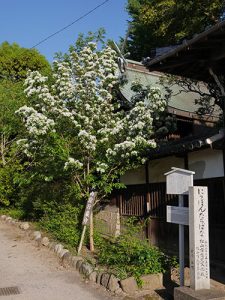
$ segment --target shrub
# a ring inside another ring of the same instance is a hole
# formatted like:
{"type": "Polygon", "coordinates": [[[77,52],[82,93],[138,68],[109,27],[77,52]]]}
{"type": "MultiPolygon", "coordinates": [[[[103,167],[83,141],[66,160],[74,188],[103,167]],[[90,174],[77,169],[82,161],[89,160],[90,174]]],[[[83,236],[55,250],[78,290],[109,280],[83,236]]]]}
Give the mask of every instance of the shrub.
{"type": "Polygon", "coordinates": [[[24,218],[24,214],[23,210],[22,210],[18,208],[11,207],[9,208],[0,208],[0,215],[7,215],[15,219],[22,219],[24,218]]]}
{"type": "Polygon", "coordinates": [[[167,256],[161,251],[156,247],[149,245],[148,240],[142,240],[138,237],[138,233],[141,227],[140,225],[135,225],[134,219],[130,219],[126,224],[126,228],[122,234],[117,238],[113,240],[106,240],[102,238],[97,234],[96,243],[98,247],[98,263],[103,265],[107,265],[115,275],[122,279],[126,278],[130,276],[134,276],[140,285],[140,276],[146,274],[151,274],[155,273],[164,272],[170,267],[174,266],[175,262],[174,258],[171,258],[167,256]]]}
{"type": "Polygon", "coordinates": [[[18,198],[18,194],[19,188],[17,182],[17,177],[20,176],[20,172],[22,171],[23,167],[18,160],[14,159],[14,161],[9,163],[4,166],[3,167],[0,163],[0,204],[5,207],[16,204],[16,199],[18,198]]]}
{"type": "Polygon", "coordinates": [[[48,231],[58,240],[65,243],[70,246],[75,247],[78,245],[81,233],[81,225],[80,227],[81,219],[81,213],[83,209],[81,205],[76,207],[69,204],[64,204],[66,205],[61,205],[59,209],[52,210],[41,219],[40,222],[41,227],[48,231]]]}

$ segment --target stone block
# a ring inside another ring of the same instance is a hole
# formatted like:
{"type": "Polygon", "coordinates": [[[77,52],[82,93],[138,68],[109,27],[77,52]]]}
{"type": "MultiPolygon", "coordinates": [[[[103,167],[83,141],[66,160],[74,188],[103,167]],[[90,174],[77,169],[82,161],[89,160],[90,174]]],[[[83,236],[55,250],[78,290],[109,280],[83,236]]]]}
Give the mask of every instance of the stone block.
{"type": "Polygon", "coordinates": [[[36,240],[37,239],[41,238],[41,232],[39,231],[34,231],[32,235],[32,239],[36,240]]]}
{"type": "Polygon", "coordinates": [[[67,249],[62,249],[59,253],[58,251],[58,255],[61,259],[64,255],[65,254],[69,252],[69,250],[67,249]]]}
{"type": "Polygon", "coordinates": [[[97,274],[96,283],[100,285],[101,283],[101,278],[103,274],[104,273],[100,272],[97,274]]]}
{"type": "Polygon", "coordinates": [[[72,256],[70,261],[70,265],[75,268],[76,268],[77,263],[79,260],[83,261],[83,258],[78,256],[72,256]]]}
{"type": "Polygon", "coordinates": [[[159,289],[163,287],[163,277],[161,273],[157,273],[159,274],[151,274],[145,275],[140,278],[142,282],[142,290],[149,290],[153,291],[157,289],[159,289]]]}
{"type": "Polygon", "coordinates": [[[41,245],[41,236],[40,238],[36,238],[35,241],[37,247],[40,247],[41,245]]]}
{"type": "Polygon", "coordinates": [[[71,265],[71,260],[72,256],[70,252],[69,251],[65,253],[62,257],[62,265],[65,266],[71,265]]]}
{"type": "Polygon", "coordinates": [[[79,270],[83,275],[87,276],[93,271],[93,267],[88,263],[87,262],[83,262],[79,270]]]}
{"type": "Polygon", "coordinates": [[[123,291],[128,294],[132,294],[131,295],[135,293],[138,289],[137,283],[134,277],[130,277],[126,279],[120,281],[121,286],[123,291]]]}
{"type": "Polygon", "coordinates": [[[83,260],[78,260],[76,263],[76,270],[78,270],[79,271],[83,262],[83,260]]]}
{"type": "Polygon", "coordinates": [[[220,290],[210,289],[194,290],[188,287],[179,287],[174,289],[174,300],[225,300],[225,292],[220,290]]]}
{"type": "Polygon", "coordinates": [[[23,230],[27,230],[31,227],[30,226],[28,222],[25,222],[21,223],[19,227],[23,230]]]}
{"type": "Polygon", "coordinates": [[[97,277],[97,273],[94,271],[92,272],[88,275],[88,279],[93,282],[96,282],[97,277]]]}
{"type": "Polygon", "coordinates": [[[103,273],[101,279],[100,283],[102,283],[100,284],[106,288],[108,288],[108,283],[111,275],[108,273],[103,273]]]}
{"type": "Polygon", "coordinates": [[[43,237],[41,242],[43,246],[47,246],[46,247],[49,245],[49,241],[48,237],[43,237]]]}
{"type": "Polygon", "coordinates": [[[5,219],[7,223],[10,223],[12,221],[12,217],[6,217],[6,219],[5,219]]]}
{"type": "Polygon", "coordinates": [[[111,237],[115,237],[119,235],[120,233],[120,216],[117,208],[115,206],[115,211],[112,207],[108,207],[107,209],[102,210],[95,215],[96,225],[97,230],[103,235],[106,236],[111,237]]]}
{"type": "Polygon", "coordinates": [[[62,252],[63,246],[62,244],[56,244],[54,248],[54,252],[55,252],[58,254],[61,250],[62,252]]]}
{"type": "Polygon", "coordinates": [[[8,217],[5,215],[1,215],[1,219],[4,220],[8,217]]]}
{"type": "Polygon", "coordinates": [[[57,243],[55,242],[50,242],[48,246],[50,250],[54,251],[54,249],[57,243]]]}
{"type": "Polygon", "coordinates": [[[119,282],[118,282],[119,280],[115,277],[116,276],[112,274],[109,279],[108,285],[108,289],[113,292],[114,292],[120,288],[119,282]]]}
{"type": "Polygon", "coordinates": [[[124,296],[125,298],[126,294],[122,289],[123,288],[118,288],[118,289],[114,291],[115,294],[119,296],[124,296]]]}

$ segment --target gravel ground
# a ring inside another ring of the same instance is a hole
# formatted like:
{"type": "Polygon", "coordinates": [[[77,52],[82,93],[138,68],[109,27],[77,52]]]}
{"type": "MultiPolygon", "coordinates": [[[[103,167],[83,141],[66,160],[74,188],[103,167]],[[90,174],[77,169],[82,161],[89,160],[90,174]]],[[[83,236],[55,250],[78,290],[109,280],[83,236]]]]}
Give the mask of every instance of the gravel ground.
{"type": "Polygon", "coordinates": [[[18,286],[21,293],[17,295],[3,296],[0,295],[0,300],[52,300],[70,300],[74,299],[85,300],[92,299],[90,300],[119,299],[111,296],[103,288],[93,283],[87,282],[81,278],[77,272],[71,269],[66,269],[60,265],[59,260],[54,253],[43,247],[39,248],[35,246],[35,242],[28,239],[23,232],[14,226],[0,222],[0,288],[18,286]]]}

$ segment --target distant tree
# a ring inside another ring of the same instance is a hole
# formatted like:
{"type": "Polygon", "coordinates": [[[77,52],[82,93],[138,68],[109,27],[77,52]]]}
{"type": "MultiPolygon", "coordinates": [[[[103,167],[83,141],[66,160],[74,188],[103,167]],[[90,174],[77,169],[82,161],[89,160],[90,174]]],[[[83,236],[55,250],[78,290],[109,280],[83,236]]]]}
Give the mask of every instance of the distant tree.
{"type": "Polygon", "coordinates": [[[25,97],[23,84],[27,74],[28,70],[38,70],[42,72],[46,75],[51,75],[51,69],[50,65],[43,55],[41,55],[36,49],[28,49],[20,47],[18,44],[14,43],[11,45],[7,42],[5,42],[0,45],[0,122],[0,203],[8,205],[15,196],[14,180],[13,177],[16,176],[16,172],[21,168],[16,147],[14,147],[21,128],[18,116],[14,113],[17,109],[26,103],[26,97],[25,97]]]}
{"type": "Polygon", "coordinates": [[[36,70],[41,71],[44,75],[49,75],[51,71],[50,65],[44,56],[39,53],[36,49],[29,49],[20,47],[17,43],[10,44],[7,42],[3,42],[0,46],[0,79],[7,79],[13,81],[20,81],[26,78],[27,72],[29,70],[33,71],[36,70]]]}
{"type": "Polygon", "coordinates": [[[131,17],[131,24],[128,36],[128,41],[126,49],[131,53],[131,59],[141,60],[144,57],[149,56],[153,48],[177,44],[184,38],[191,38],[196,33],[203,31],[207,26],[212,25],[221,19],[224,9],[224,0],[190,0],[186,1],[178,0],[128,0],[127,8],[128,12],[131,17]]]}
{"type": "Polygon", "coordinates": [[[28,70],[38,70],[42,72],[46,75],[50,75],[51,71],[50,65],[43,55],[41,55],[36,49],[28,49],[20,47],[18,44],[14,43],[11,45],[7,42],[5,42],[0,45],[0,106],[1,104],[0,117],[0,165],[6,165],[6,154],[12,141],[18,132],[18,116],[15,115],[15,111],[22,105],[25,104],[26,98],[23,89],[23,82],[26,77],[28,70]]]}

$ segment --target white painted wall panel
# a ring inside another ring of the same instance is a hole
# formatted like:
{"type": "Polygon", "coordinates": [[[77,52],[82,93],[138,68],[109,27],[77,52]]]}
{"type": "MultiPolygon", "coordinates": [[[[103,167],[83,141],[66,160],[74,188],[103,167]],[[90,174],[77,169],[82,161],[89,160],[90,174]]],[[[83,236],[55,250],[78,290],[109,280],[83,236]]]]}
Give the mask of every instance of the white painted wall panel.
{"type": "Polygon", "coordinates": [[[163,174],[171,170],[171,167],[184,168],[184,158],[180,157],[170,156],[168,157],[167,157],[155,160],[149,162],[149,179],[150,183],[163,182],[167,181],[166,180],[166,178],[163,174]]]}
{"type": "MultiPolygon", "coordinates": [[[[189,165],[189,170],[196,172],[193,179],[202,179],[209,178],[220,177],[224,176],[223,163],[223,158],[222,151],[220,150],[205,149],[189,153],[188,155],[189,165]]],[[[170,156],[163,158],[154,160],[149,162],[149,177],[150,183],[165,182],[166,180],[164,173],[170,171],[172,167],[184,168],[184,158],[180,157],[170,156]]],[[[141,167],[134,170],[129,171],[121,177],[121,182],[127,185],[140,184],[145,184],[145,166],[141,166],[141,167]]]]}
{"type": "Polygon", "coordinates": [[[188,156],[189,166],[189,170],[194,171],[195,171],[194,179],[202,179],[220,177],[224,176],[223,159],[223,157],[222,150],[204,149],[206,150],[201,150],[189,153],[188,156]]]}
{"type": "Polygon", "coordinates": [[[122,176],[121,177],[120,181],[127,185],[138,184],[145,184],[146,182],[145,170],[145,166],[142,166],[136,169],[132,170],[131,170],[127,172],[122,176]]]}

